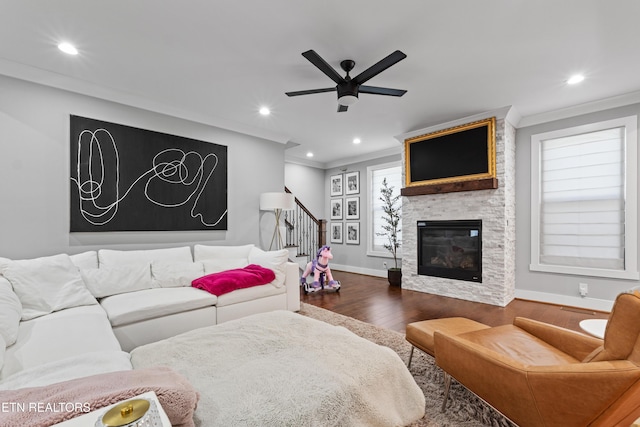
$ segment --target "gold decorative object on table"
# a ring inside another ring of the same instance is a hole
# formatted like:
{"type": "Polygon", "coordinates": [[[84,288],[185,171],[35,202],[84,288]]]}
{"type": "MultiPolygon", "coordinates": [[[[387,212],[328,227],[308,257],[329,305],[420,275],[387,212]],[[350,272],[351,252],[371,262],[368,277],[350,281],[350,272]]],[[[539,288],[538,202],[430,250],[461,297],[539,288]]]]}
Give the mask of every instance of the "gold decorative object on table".
{"type": "Polygon", "coordinates": [[[96,421],[95,427],[161,427],[162,423],[155,402],[145,399],[133,399],[118,404],[107,411],[96,421]]]}

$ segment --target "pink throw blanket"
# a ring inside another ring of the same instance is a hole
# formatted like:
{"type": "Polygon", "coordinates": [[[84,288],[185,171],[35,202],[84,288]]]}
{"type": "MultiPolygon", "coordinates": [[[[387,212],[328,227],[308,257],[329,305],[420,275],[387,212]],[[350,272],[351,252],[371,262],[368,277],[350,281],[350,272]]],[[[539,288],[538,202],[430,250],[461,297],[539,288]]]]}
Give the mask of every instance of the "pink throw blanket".
{"type": "Polygon", "coordinates": [[[167,367],[154,367],[139,370],[123,371],[96,375],[53,384],[45,386],[4,391],[0,391],[0,404],[8,411],[0,410],[0,426],[17,426],[44,427],[58,423],[133,397],[149,391],[155,392],[173,427],[194,427],[193,415],[200,395],[183,376],[167,367]]]}
{"type": "Polygon", "coordinates": [[[266,284],[275,280],[275,273],[271,270],[255,264],[251,264],[243,268],[234,269],[206,275],[192,281],[192,287],[208,291],[210,293],[218,296],[240,289],[266,284]]]}

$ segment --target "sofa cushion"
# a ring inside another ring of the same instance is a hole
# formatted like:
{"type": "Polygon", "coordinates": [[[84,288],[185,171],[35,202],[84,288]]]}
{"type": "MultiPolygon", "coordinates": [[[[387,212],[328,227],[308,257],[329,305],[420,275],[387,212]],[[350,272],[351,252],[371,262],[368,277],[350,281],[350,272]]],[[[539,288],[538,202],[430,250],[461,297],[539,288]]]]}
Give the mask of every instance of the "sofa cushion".
{"type": "Polygon", "coordinates": [[[2,273],[11,283],[22,305],[22,320],[27,320],[63,309],[79,306],[97,304],[97,302],[86,287],[78,269],[66,253],[52,256],[26,260],[18,260],[9,262],[4,268],[2,273]]]}
{"type": "Polygon", "coordinates": [[[12,345],[17,339],[19,324],[22,313],[22,306],[18,297],[13,290],[9,281],[0,275],[0,336],[7,346],[12,345]]]}
{"type": "Polygon", "coordinates": [[[194,261],[201,261],[211,259],[239,259],[243,258],[248,260],[248,258],[250,251],[254,246],[253,244],[238,246],[212,246],[195,244],[194,247],[194,261]]]}
{"type": "Polygon", "coordinates": [[[99,267],[106,266],[120,266],[126,264],[134,264],[151,263],[155,261],[193,262],[193,259],[190,247],[186,246],[184,247],[142,250],[113,250],[103,249],[98,251],[99,267]]]}
{"type": "Polygon", "coordinates": [[[203,260],[202,262],[204,266],[204,273],[209,274],[216,273],[228,270],[246,267],[249,263],[247,258],[224,258],[220,259],[215,259],[203,260]]]}
{"type": "Polygon", "coordinates": [[[70,258],[73,264],[80,269],[93,269],[98,268],[98,256],[96,251],[88,251],[79,254],[71,255],[70,254],[70,258]]]}
{"type": "Polygon", "coordinates": [[[105,312],[99,305],[92,305],[66,309],[30,320],[21,322],[16,343],[6,349],[4,368],[0,372],[0,381],[17,372],[47,363],[67,358],[71,356],[98,351],[119,351],[121,347],[114,334],[105,312]]]}
{"type": "Polygon", "coordinates": [[[107,314],[112,326],[122,325],[144,320],[215,305],[217,301],[217,297],[201,290],[189,287],[181,287],[177,288],[157,288],[106,297],[100,302],[107,314]]]}
{"type": "Polygon", "coordinates": [[[111,372],[132,370],[129,353],[119,350],[110,350],[77,354],[64,359],[52,361],[17,372],[0,382],[0,390],[9,390],[28,387],[36,387],[93,375],[111,372]]]}
{"type": "Polygon", "coordinates": [[[243,302],[256,300],[262,298],[286,293],[286,288],[284,287],[277,288],[268,283],[264,285],[256,286],[248,288],[235,290],[235,291],[219,296],[216,305],[218,307],[222,307],[243,302]]]}
{"type": "Polygon", "coordinates": [[[182,262],[160,261],[152,262],[151,269],[153,280],[153,286],[165,288],[172,287],[183,287],[190,286],[192,281],[204,274],[204,267],[202,262],[182,262]]]}
{"type": "Polygon", "coordinates": [[[147,262],[146,264],[138,264],[124,265],[117,267],[104,266],[100,268],[90,269],[81,269],[80,273],[87,287],[94,297],[101,298],[108,296],[152,288],[150,266],[147,262]]]}
{"type": "Polygon", "coordinates": [[[250,264],[257,264],[273,271],[276,277],[272,283],[275,287],[280,287],[284,286],[286,274],[286,263],[288,262],[289,252],[287,249],[283,249],[274,251],[265,251],[254,246],[250,251],[248,260],[250,264]]]}
{"type": "MultiPolygon", "coordinates": [[[[463,333],[457,336],[468,341],[517,361],[525,365],[546,366],[575,363],[581,362],[573,357],[563,352],[542,340],[514,325],[502,325],[500,326],[463,333]]],[[[437,338],[436,340],[436,356],[437,354],[437,338]]],[[[441,332],[436,331],[434,335],[441,332]]]]}

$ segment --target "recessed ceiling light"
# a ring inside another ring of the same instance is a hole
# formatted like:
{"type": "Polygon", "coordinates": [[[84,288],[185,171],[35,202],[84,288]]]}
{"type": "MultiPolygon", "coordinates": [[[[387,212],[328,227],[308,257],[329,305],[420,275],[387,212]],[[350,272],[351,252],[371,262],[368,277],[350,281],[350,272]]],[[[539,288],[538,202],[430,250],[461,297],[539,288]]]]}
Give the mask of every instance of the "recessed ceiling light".
{"type": "Polygon", "coordinates": [[[264,116],[266,116],[270,115],[270,109],[264,106],[259,109],[259,113],[264,116]]]}
{"type": "Polygon", "coordinates": [[[311,152],[307,152],[306,156],[308,157],[312,157],[315,155],[311,152]]]}
{"type": "Polygon", "coordinates": [[[359,144],[361,143],[361,139],[359,138],[354,138],[353,140],[353,144],[359,144]]]}
{"type": "Polygon", "coordinates": [[[78,50],[71,44],[67,42],[63,42],[59,44],[58,43],[58,47],[61,51],[70,55],[76,55],[78,54],[78,50]]]}
{"type": "Polygon", "coordinates": [[[567,83],[571,85],[579,83],[583,81],[584,80],[584,76],[580,74],[578,74],[571,76],[567,81],[567,83]]]}

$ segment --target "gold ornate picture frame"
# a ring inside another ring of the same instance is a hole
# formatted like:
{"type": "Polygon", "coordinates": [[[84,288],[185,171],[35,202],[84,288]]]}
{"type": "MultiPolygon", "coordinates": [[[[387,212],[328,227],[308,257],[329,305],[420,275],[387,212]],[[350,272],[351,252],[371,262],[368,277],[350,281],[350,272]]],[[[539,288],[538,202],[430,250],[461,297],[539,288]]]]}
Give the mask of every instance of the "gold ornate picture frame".
{"type": "Polygon", "coordinates": [[[477,189],[497,188],[496,171],[496,137],[495,133],[496,119],[493,117],[411,138],[405,140],[405,179],[406,189],[410,193],[412,187],[436,186],[441,190],[433,192],[461,191],[477,189]],[[469,185],[460,184],[466,182],[477,183],[469,185]]]}

